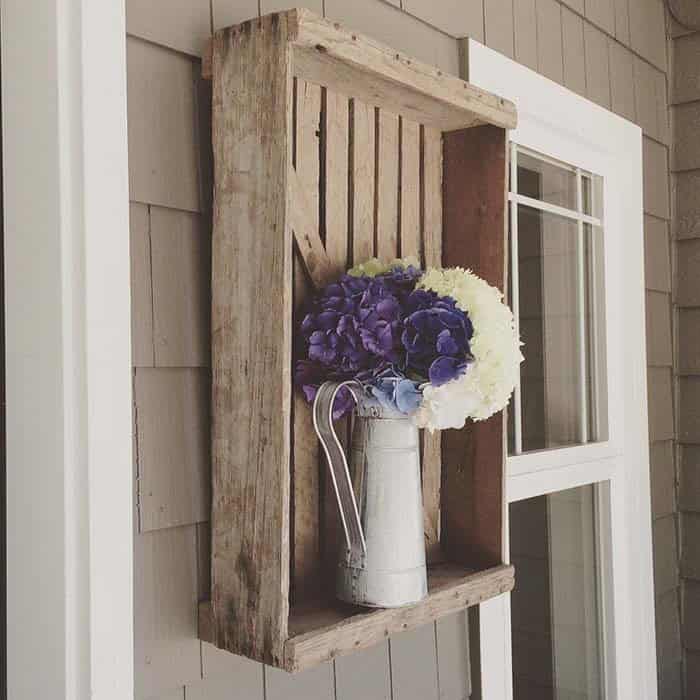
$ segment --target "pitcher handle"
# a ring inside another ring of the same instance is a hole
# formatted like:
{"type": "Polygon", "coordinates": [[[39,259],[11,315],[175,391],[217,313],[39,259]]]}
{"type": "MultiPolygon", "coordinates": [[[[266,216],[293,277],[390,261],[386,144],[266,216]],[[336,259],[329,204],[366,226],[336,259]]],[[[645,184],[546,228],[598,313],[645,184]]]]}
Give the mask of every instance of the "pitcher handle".
{"type": "Polygon", "coordinates": [[[358,400],[356,392],[360,387],[359,383],[354,381],[333,382],[329,381],[321,385],[316,395],[313,406],[313,423],[326,457],[339,508],[347,545],[351,552],[366,555],[366,543],[345,453],[333,427],[332,415],[335,398],[341,389],[348,388],[356,404],[358,400]]]}

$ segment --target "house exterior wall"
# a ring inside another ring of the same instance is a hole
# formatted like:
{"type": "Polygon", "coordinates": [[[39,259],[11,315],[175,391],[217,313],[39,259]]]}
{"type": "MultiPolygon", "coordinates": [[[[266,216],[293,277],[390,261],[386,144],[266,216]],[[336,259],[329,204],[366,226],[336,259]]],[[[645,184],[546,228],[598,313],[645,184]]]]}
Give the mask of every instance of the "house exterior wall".
{"type": "MultiPolygon", "coordinates": [[[[208,592],[209,413],[209,295],[211,163],[208,128],[210,110],[208,87],[200,78],[199,57],[211,30],[293,5],[294,0],[127,0],[127,49],[132,268],[135,476],[135,669],[138,700],[255,700],[336,698],[340,700],[461,700],[470,694],[466,615],[393,638],[390,643],[294,677],[215,650],[197,639],[196,602],[208,592]]],[[[298,3],[454,74],[459,72],[458,37],[470,36],[642,126],[644,133],[644,184],[650,421],[660,699],[681,698],[680,604],[677,533],[671,291],[669,156],[670,135],[667,102],[668,49],[663,0],[311,0],[298,3]]],[[[686,583],[686,608],[700,607],[700,593],[686,583]]],[[[693,389],[692,380],[681,382],[681,402],[693,389]]],[[[690,503],[684,502],[686,526],[693,523],[690,503]]],[[[681,314],[680,332],[693,332],[681,314]]],[[[700,257],[691,253],[689,235],[687,265],[700,257]]],[[[689,138],[685,151],[698,153],[689,138]]]]}
{"type": "Polygon", "coordinates": [[[681,588],[682,592],[682,634],[687,698],[700,697],[700,522],[700,151],[698,135],[700,128],[700,26],[694,31],[673,24],[670,55],[673,62],[673,78],[671,82],[672,148],[671,166],[674,215],[673,238],[676,268],[675,303],[677,318],[678,435],[681,588]]]}

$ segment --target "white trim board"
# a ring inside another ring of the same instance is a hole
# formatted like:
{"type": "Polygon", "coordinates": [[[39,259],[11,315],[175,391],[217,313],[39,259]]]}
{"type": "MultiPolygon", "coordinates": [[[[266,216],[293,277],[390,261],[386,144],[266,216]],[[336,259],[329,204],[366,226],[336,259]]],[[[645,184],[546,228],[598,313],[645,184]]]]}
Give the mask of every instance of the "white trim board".
{"type": "MultiPolygon", "coordinates": [[[[608,675],[607,700],[656,700],[657,690],[647,416],[642,176],[642,136],[640,128],[471,39],[464,39],[470,82],[516,103],[519,123],[510,138],[520,145],[604,177],[605,280],[607,289],[606,322],[609,349],[607,370],[610,438],[607,442],[509,457],[506,489],[509,502],[586,483],[600,482],[601,506],[609,511],[609,556],[612,570],[606,578],[606,597],[614,609],[615,629],[605,621],[608,646],[608,675]]],[[[512,700],[510,641],[510,601],[508,594],[481,606],[480,625],[482,644],[482,695],[490,700],[512,700]]]]}
{"type": "Polygon", "coordinates": [[[7,410],[7,524],[8,696],[14,700],[49,698],[60,700],[127,700],[133,696],[132,511],[132,424],[125,32],[124,3],[101,0],[20,0],[6,0],[1,7],[2,45],[2,84],[7,410]]]}

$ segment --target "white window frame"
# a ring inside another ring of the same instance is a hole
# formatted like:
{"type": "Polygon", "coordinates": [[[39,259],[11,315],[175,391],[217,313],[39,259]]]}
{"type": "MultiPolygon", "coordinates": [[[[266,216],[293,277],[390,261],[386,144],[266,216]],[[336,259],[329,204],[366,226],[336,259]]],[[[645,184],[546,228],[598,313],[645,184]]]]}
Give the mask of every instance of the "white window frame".
{"type": "MultiPolygon", "coordinates": [[[[469,81],[515,102],[519,121],[510,138],[522,146],[604,177],[604,213],[608,404],[609,437],[608,441],[508,457],[506,491],[508,503],[546,493],[594,483],[601,516],[606,532],[601,547],[603,597],[610,614],[604,616],[606,700],[657,700],[647,408],[642,176],[642,134],[638,127],[471,39],[465,41],[469,81]]],[[[506,593],[480,606],[480,628],[482,697],[492,700],[513,700],[510,595],[506,593]]]]}
{"type": "Polygon", "coordinates": [[[7,447],[7,617],[8,697],[14,700],[127,700],[133,697],[133,551],[132,406],[125,29],[124,0],[5,0],[0,4],[2,40],[3,203],[5,268],[7,447]]]}

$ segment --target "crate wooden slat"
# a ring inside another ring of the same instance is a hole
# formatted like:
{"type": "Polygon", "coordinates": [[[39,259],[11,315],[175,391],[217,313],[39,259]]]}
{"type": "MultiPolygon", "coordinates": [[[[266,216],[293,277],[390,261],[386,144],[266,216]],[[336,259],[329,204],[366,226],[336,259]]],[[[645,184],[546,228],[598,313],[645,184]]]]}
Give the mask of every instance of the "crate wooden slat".
{"type": "MultiPolygon", "coordinates": [[[[213,449],[211,600],[200,605],[200,636],[222,648],[293,671],[376,643],[392,632],[408,629],[512,588],[513,568],[503,565],[503,415],[458,431],[421,435],[425,535],[429,566],[429,598],[407,609],[367,611],[339,604],[333,597],[339,531],[337,509],[313,430],[309,405],[291,388],[294,329],[313,290],[369,256],[416,255],[424,265],[460,265],[472,268],[498,287],[505,288],[505,213],[507,129],[515,125],[514,105],[302,10],[289,10],[216,32],[205,68],[213,80],[214,217],[212,279],[213,449]]],[[[339,430],[347,437],[350,427],[348,420],[339,430]]]]}

